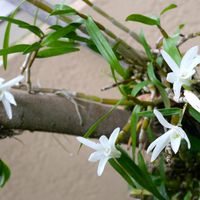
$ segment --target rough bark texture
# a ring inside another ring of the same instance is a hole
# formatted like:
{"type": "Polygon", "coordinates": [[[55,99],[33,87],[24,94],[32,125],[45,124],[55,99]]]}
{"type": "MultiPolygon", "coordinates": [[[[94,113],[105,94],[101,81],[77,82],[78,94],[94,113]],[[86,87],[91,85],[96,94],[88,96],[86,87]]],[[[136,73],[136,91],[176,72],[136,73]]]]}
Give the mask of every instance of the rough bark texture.
{"type": "MultiPolygon", "coordinates": [[[[12,106],[13,112],[13,116],[12,120],[9,120],[6,115],[2,103],[0,106],[0,123],[3,129],[17,129],[35,131],[40,131],[62,133],[74,135],[83,135],[87,130],[99,117],[108,112],[111,107],[109,106],[99,104],[78,99],[75,99],[79,106],[79,110],[83,121],[83,125],[80,125],[80,121],[77,113],[75,109],[75,105],[69,100],[63,97],[51,94],[29,94],[25,92],[13,92],[17,103],[17,107],[12,106]]],[[[117,127],[123,127],[127,121],[130,114],[129,112],[124,110],[117,109],[103,122],[102,122],[93,135],[93,137],[98,137],[103,134],[110,135],[113,129],[117,127]]],[[[1,131],[0,134],[6,134],[1,131]]]]}

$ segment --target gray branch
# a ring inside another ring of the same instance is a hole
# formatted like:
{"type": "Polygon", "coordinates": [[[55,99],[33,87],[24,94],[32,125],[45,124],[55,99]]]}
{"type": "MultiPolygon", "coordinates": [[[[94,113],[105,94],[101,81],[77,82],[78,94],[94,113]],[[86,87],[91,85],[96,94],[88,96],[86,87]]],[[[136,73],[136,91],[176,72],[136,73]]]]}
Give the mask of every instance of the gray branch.
{"type": "MultiPolygon", "coordinates": [[[[83,135],[88,129],[98,118],[106,113],[112,107],[78,99],[75,99],[78,103],[81,116],[83,121],[83,125],[80,125],[80,121],[75,107],[73,103],[69,100],[63,97],[51,94],[29,94],[25,92],[13,92],[17,103],[16,107],[12,106],[13,113],[13,117],[11,121],[7,117],[2,104],[0,102],[0,124],[3,130],[12,129],[16,129],[34,131],[39,131],[59,133],[65,134],[76,135],[83,135]]],[[[130,115],[128,111],[117,109],[112,112],[112,113],[106,120],[102,122],[95,132],[94,131],[93,137],[98,137],[105,133],[108,137],[115,127],[123,127],[127,121],[130,115]]],[[[0,135],[5,136],[5,131],[0,131],[0,135]]]]}

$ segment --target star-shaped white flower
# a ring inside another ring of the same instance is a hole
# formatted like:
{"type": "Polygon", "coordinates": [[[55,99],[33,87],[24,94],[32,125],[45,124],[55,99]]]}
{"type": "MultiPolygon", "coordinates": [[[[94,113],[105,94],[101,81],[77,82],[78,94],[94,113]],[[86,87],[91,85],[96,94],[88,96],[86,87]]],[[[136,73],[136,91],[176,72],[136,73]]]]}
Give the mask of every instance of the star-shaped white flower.
{"type": "Polygon", "coordinates": [[[148,153],[153,150],[152,156],[151,158],[151,162],[155,160],[163,149],[170,143],[172,149],[175,154],[178,152],[180,146],[181,140],[181,139],[185,139],[188,145],[188,148],[192,147],[191,146],[190,142],[185,132],[182,128],[171,124],[166,121],[163,116],[158,110],[154,109],[154,113],[158,120],[164,127],[169,129],[168,131],[159,137],[148,146],[147,153],[148,153]]]}
{"type": "Polygon", "coordinates": [[[16,107],[16,102],[13,95],[9,92],[10,88],[15,85],[19,83],[19,82],[23,80],[24,77],[21,75],[15,78],[10,80],[11,81],[4,82],[6,81],[2,78],[0,78],[0,101],[2,101],[4,107],[7,115],[9,119],[12,119],[12,113],[11,104],[15,105],[16,107]]]}
{"type": "Polygon", "coordinates": [[[99,163],[97,171],[98,176],[101,176],[107,162],[110,158],[119,158],[121,154],[116,148],[115,145],[116,140],[119,134],[120,130],[119,128],[116,128],[112,133],[109,139],[104,135],[101,136],[99,140],[100,143],[96,143],[88,139],[81,137],[77,137],[77,140],[81,143],[95,150],[90,156],[88,160],[91,162],[94,162],[99,161],[99,163]]]}
{"type": "Polygon", "coordinates": [[[200,112],[200,101],[198,97],[192,92],[188,90],[185,90],[184,93],[185,98],[186,102],[188,102],[196,111],[200,112]]]}
{"type": "Polygon", "coordinates": [[[163,50],[161,50],[161,52],[162,56],[171,69],[173,71],[167,74],[167,81],[171,83],[173,83],[173,88],[175,96],[175,99],[179,99],[182,85],[190,85],[190,82],[191,78],[195,73],[195,69],[194,69],[200,62],[200,56],[196,53],[198,53],[198,46],[193,46],[195,47],[190,48],[185,54],[182,59],[179,67],[176,63],[171,57],[168,53],[163,50]]]}

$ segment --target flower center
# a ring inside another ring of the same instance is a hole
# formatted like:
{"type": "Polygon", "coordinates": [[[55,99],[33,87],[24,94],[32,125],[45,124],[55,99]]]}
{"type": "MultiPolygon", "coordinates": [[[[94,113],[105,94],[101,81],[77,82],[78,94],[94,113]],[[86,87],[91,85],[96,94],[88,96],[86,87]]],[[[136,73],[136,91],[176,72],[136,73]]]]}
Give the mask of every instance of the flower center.
{"type": "Polygon", "coordinates": [[[111,153],[111,148],[105,148],[104,150],[104,154],[105,156],[109,156],[111,153]]]}

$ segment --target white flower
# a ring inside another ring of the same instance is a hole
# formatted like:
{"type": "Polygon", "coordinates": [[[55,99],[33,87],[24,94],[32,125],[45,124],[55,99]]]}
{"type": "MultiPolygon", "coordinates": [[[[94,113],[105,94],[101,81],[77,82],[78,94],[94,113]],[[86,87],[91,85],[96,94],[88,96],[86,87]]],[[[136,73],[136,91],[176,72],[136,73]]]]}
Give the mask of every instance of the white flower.
{"type": "Polygon", "coordinates": [[[159,137],[148,146],[147,153],[148,153],[153,150],[152,156],[151,158],[151,162],[155,160],[163,149],[170,143],[171,143],[171,147],[174,153],[176,154],[178,151],[180,146],[181,140],[181,139],[185,139],[188,145],[188,149],[189,148],[191,147],[190,142],[186,134],[183,129],[177,126],[171,124],[166,121],[163,116],[158,110],[154,109],[154,113],[160,123],[165,127],[169,129],[168,131],[159,137]]]}
{"type": "Polygon", "coordinates": [[[81,137],[77,137],[77,140],[81,143],[95,150],[90,156],[88,160],[91,162],[94,162],[99,161],[98,169],[97,172],[98,176],[101,176],[107,162],[110,158],[119,158],[121,154],[116,148],[115,145],[116,140],[119,134],[120,130],[119,128],[116,128],[112,133],[109,139],[104,135],[101,136],[99,140],[100,143],[96,143],[85,138],[81,137]]]}
{"type": "Polygon", "coordinates": [[[169,66],[173,72],[168,73],[167,76],[167,81],[171,83],[173,83],[173,88],[175,96],[175,99],[178,99],[180,97],[180,93],[182,85],[190,85],[190,81],[195,72],[195,69],[194,69],[200,62],[200,56],[196,53],[198,53],[198,46],[193,46],[195,47],[190,48],[185,54],[182,59],[179,67],[175,62],[168,54],[168,53],[163,50],[161,50],[161,53],[164,59],[169,66]]]}
{"type": "Polygon", "coordinates": [[[196,110],[199,112],[200,112],[200,101],[196,95],[192,92],[187,90],[185,90],[184,93],[185,98],[188,103],[196,110]]]}
{"type": "Polygon", "coordinates": [[[7,115],[9,119],[12,119],[12,111],[10,103],[11,104],[12,104],[16,106],[16,102],[13,95],[9,92],[10,88],[20,82],[24,77],[21,75],[17,77],[6,82],[5,81],[4,79],[0,78],[0,101],[2,101],[4,107],[7,115]]]}

